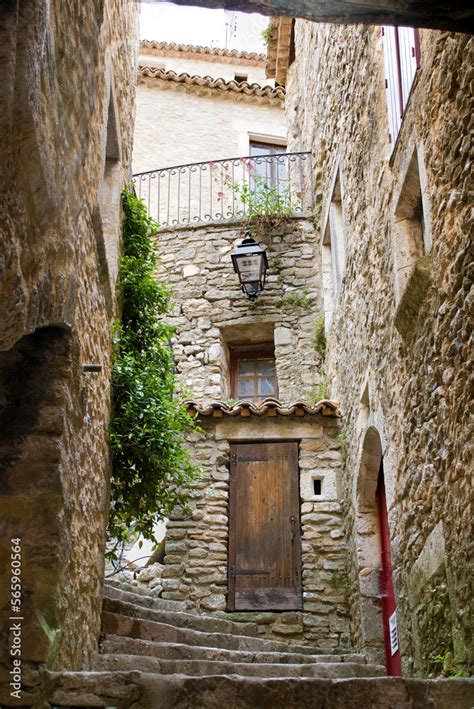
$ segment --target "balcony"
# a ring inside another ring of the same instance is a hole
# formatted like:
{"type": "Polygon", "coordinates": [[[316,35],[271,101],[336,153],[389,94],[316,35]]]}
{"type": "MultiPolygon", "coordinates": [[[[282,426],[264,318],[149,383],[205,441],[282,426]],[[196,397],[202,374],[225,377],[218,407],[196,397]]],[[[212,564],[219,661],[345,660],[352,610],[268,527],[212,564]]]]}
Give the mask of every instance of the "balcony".
{"type": "Polygon", "coordinates": [[[287,216],[307,216],[312,212],[313,204],[311,167],[312,159],[310,151],[230,158],[170,167],[138,173],[133,176],[137,196],[143,200],[147,206],[149,215],[159,223],[161,229],[221,223],[237,220],[246,220],[258,215],[283,214],[287,216]]]}

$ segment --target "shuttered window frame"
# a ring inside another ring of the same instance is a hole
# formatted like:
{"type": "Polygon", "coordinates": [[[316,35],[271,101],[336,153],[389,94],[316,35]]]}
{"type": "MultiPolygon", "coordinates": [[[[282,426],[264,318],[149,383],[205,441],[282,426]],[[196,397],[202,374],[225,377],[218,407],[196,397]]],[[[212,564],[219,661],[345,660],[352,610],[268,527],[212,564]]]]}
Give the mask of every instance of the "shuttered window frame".
{"type": "Polygon", "coordinates": [[[420,65],[420,53],[419,32],[417,28],[386,26],[382,26],[382,37],[385,73],[385,83],[389,129],[389,141],[392,152],[396,143],[413,85],[416,73],[420,65]]]}

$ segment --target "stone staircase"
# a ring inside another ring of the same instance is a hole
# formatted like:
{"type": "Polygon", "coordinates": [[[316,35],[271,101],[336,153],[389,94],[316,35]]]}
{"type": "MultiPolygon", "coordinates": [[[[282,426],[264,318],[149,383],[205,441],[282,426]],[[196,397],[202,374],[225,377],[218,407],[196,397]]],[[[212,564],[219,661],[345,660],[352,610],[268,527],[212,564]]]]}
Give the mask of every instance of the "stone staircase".
{"type": "Polygon", "coordinates": [[[257,624],[236,622],[211,616],[201,616],[183,612],[179,603],[137,594],[116,586],[109,585],[104,599],[103,622],[104,639],[101,644],[101,651],[94,659],[94,668],[101,671],[138,670],[169,675],[175,674],[199,677],[213,675],[237,675],[241,677],[278,678],[318,678],[379,677],[384,675],[384,667],[367,664],[364,656],[355,654],[333,656],[314,654],[314,649],[307,646],[290,646],[286,643],[259,638],[257,624]]]}
{"type": "Polygon", "coordinates": [[[309,646],[295,646],[259,637],[257,624],[235,622],[222,618],[186,613],[183,603],[154,597],[137,587],[110,581],[105,588],[102,635],[99,652],[92,658],[92,670],[87,672],[65,672],[50,679],[49,703],[40,706],[69,707],[104,707],[120,709],[335,709],[469,709],[474,706],[474,684],[467,680],[410,680],[384,677],[385,667],[368,664],[364,655],[352,654],[334,656],[317,654],[309,646]]]}

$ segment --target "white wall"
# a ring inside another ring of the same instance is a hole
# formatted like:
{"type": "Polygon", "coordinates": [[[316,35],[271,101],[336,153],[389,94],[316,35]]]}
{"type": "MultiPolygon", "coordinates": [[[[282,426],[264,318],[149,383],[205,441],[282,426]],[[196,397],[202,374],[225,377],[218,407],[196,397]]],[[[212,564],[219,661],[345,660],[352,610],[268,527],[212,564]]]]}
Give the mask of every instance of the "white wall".
{"type": "Polygon", "coordinates": [[[158,88],[158,81],[151,79],[137,86],[137,106],[133,158],[133,173],[140,172],[156,168],[249,154],[249,134],[262,134],[284,139],[287,135],[283,108],[238,99],[209,90],[209,96],[198,96],[192,88],[164,89],[158,88]]]}

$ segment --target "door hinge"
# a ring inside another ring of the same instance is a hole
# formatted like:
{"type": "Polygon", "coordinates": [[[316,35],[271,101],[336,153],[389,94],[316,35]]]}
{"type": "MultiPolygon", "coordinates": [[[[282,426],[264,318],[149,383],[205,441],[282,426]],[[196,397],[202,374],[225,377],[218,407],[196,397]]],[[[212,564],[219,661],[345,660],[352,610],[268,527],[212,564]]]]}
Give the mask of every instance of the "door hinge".
{"type": "Polygon", "coordinates": [[[268,457],[260,456],[239,456],[237,459],[238,462],[266,462],[268,461],[268,457]]]}
{"type": "Polygon", "coordinates": [[[271,570],[263,569],[237,569],[234,567],[230,567],[230,577],[235,578],[236,576],[245,575],[271,574],[271,570]]]}

